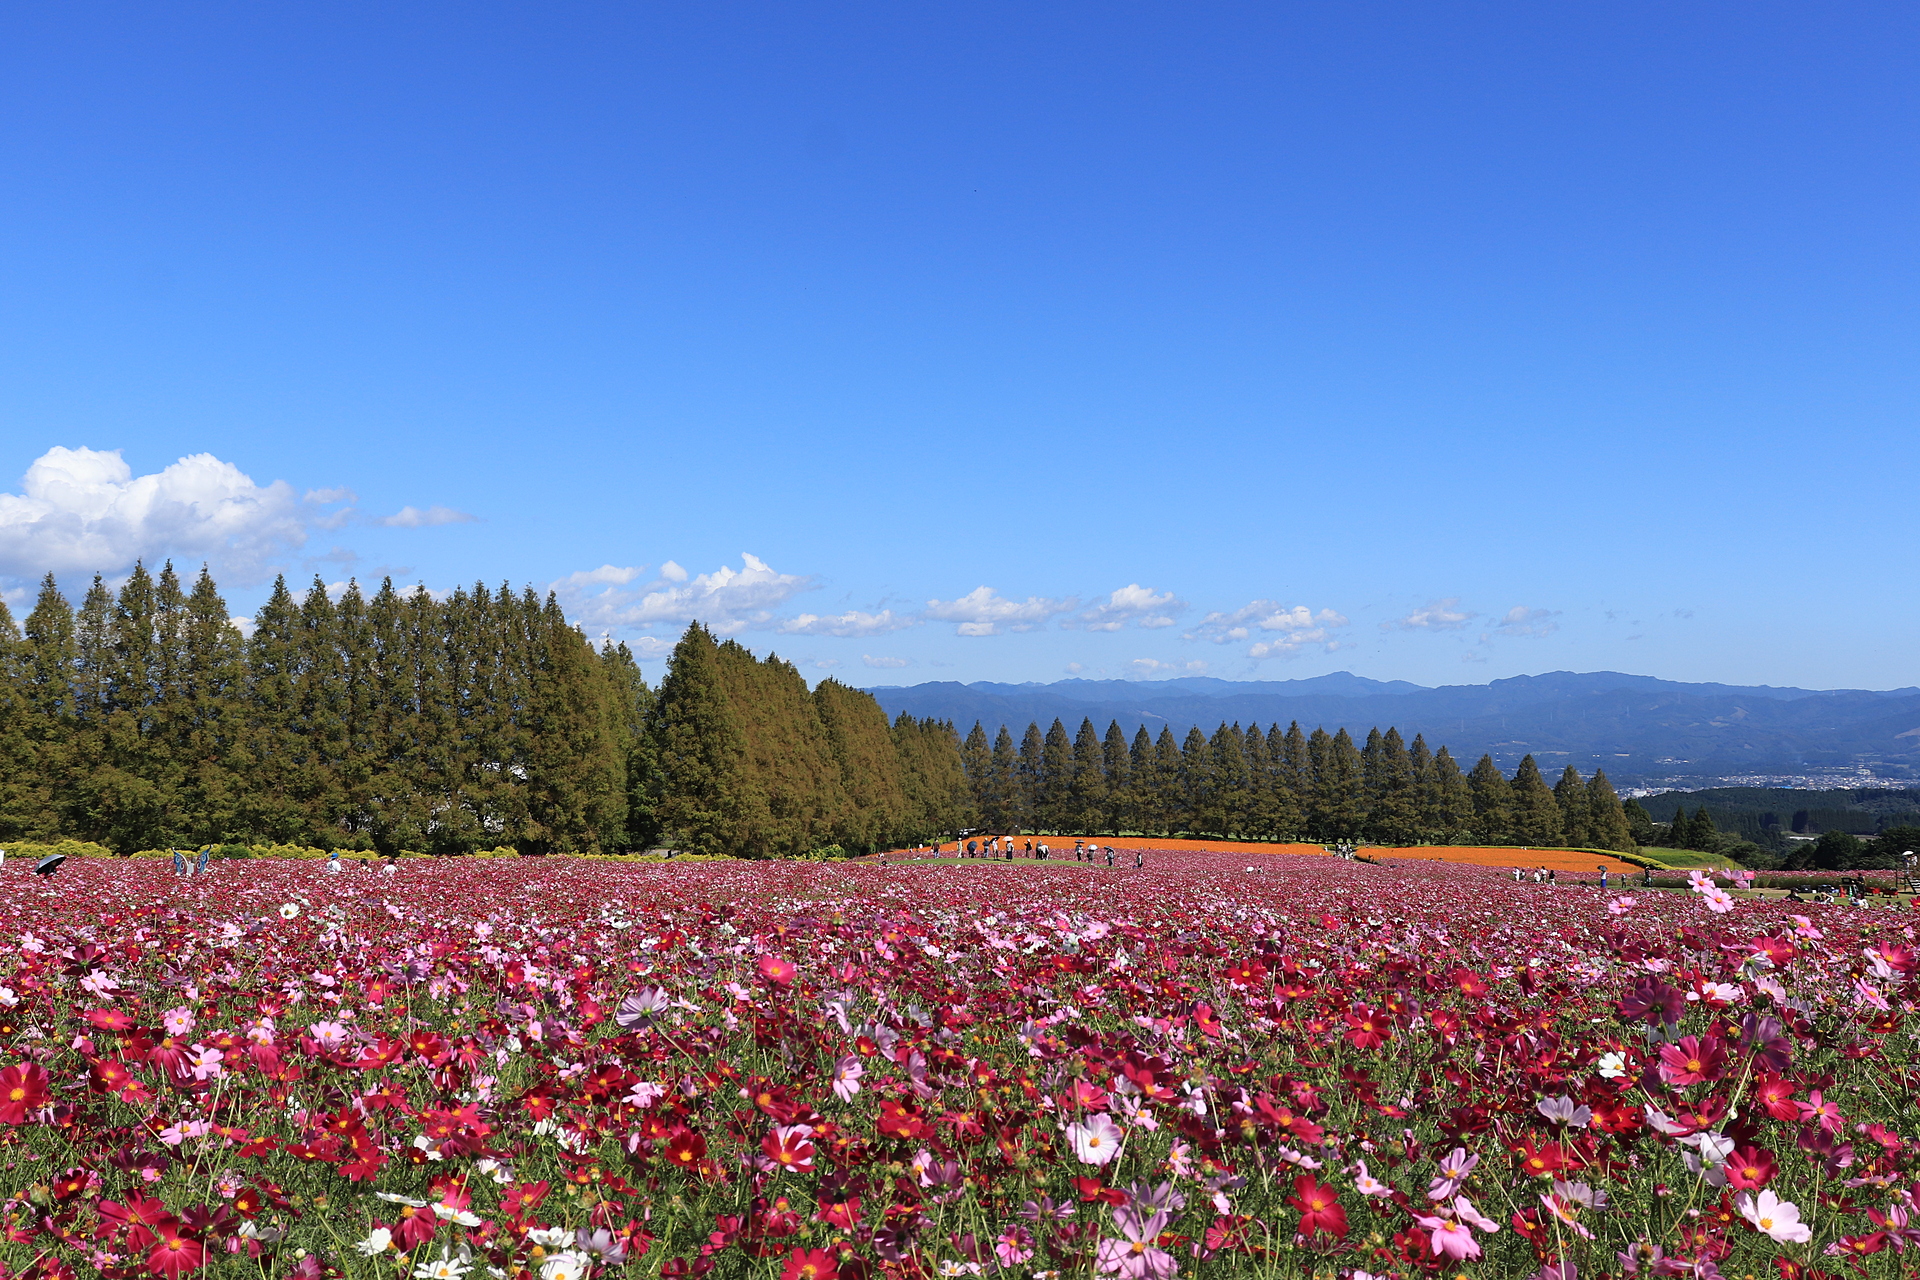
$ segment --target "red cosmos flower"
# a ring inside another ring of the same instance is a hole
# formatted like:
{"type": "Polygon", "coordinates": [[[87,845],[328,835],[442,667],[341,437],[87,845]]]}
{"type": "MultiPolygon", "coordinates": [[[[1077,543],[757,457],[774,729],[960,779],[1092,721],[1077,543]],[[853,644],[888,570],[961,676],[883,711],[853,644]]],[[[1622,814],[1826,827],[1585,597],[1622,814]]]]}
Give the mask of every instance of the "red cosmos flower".
{"type": "Polygon", "coordinates": [[[204,1245],[187,1234],[179,1222],[170,1219],[153,1227],[155,1239],[146,1261],[147,1270],[155,1274],[173,1278],[204,1266],[207,1257],[204,1245]]]}
{"type": "Polygon", "coordinates": [[[695,1168],[706,1155],[707,1145],[702,1136],[684,1126],[676,1126],[668,1138],[665,1155],[670,1164],[685,1168],[695,1168]]]}
{"type": "Polygon", "coordinates": [[[536,1208],[546,1199],[549,1191],[549,1183],[543,1181],[538,1183],[512,1185],[503,1191],[500,1202],[502,1211],[510,1216],[522,1216],[536,1208]]]}
{"type": "Polygon", "coordinates": [[[1299,1234],[1309,1237],[1324,1232],[1336,1238],[1344,1238],[1349,1230],[1348,1220],[1335,1191],[1330,1187],[1317,1183],[1311,1175],[1303,1174],[1294,1179],[1294,1194],[1288,1202],[1301,1212],[1299,1234]]]}
{"type": "Polygon", "coordinates": [[[1768,1184],[1778,1171],[1775,1158],[1770,1151],[1750,1145],[1741,1145],[1733,1151],[1724,1166],[1728,1185],[1737,1190],[1756,1190],[1768,1184]]]}
{"type": "Polygon", "coordinates": [[[125,1012],[115,1009],[99,1009],[88,1012],[87,1017],[90,1024],[99,1029],[122,1033],[135,1027],[135,1020],[125,1012]]]}
{"type": "Polygon", "coordinates": [[[835,1256],[824,1250],[803,1248],[795,1249],[787,1260],[782,1275],[782,1280],[838,1280],[839,1270],[835,1256]]]}
{"type": "Polygon", "coordinates": [[[1777,1076],[1768,1075],[1760,1078],[1755,1086],[1755,1097],[1765,1108],[1770,1117],[1777,1120],[1798,1120],[1800,1113],[1799,1106],[1794,1097],[1798,1089],[1790,1082],[1777,1076]]]}
{"type": "Polygon", "coordinates": [[[1480,975],[1464,968],[1457,968],[1449,976],[1449,980],[1462,995],[1471,998],[1479,998],[1489,993],[1490,987],[1480,975]]]}
{"type": "Polygon", "coordinates": [[[861,1197],[852,1194],[830,1195],[823,1189],[818,1198],[817,1220],[846,1231],[854,1231],[860,1219],[861,1197]]]}
{"type": "Polygon", "coordinates": [[[770,955],[764,955],[759,958],[758,969],[764,979],[778,987],[786,987],[791,985],[797,975],[797,968],[790,961],[770,955]]]}
{"type": "Polygon", "coordinates": [[[36,1063],[20,1063],[0,1071],[0,1121],[10,1125],[24,1124],[31,1114],[44,1108],[49,1100],[49,1077],[44,1069],[36,1063]]]}
{"type": "Polygon", "coordinates": [[[1525,1139],[1516,1152],[1520,1159],[1522,1171],[1529,1176],[1548,1176],[1567,1167],[1566,1153],[1559,1144],[1550,1142],[1537,1147],[1531,1139],[1525,1139]]]}
{"type": "Polygon", "coordinates": [[[1374,1049],[1386,1043],[1392,1036],[1391,1026],[1386,1016],[1377,1010],[1364,1007],[1345,1014],[1345,1020],[1350,1028],[1345,1038],[1356,1047],[1363,1050],[1374,1049]]]}
{"type": "Polygon", "coordinates": [[[1686,1036],[1676,1045],[1663,1045],[1659,1052],[1658,1074],[1666,1084],[1682,1086],[1713,1081],[1723,1076],[1727,1055],[1725,1043],[1715,1037],[1686,1036]]]}

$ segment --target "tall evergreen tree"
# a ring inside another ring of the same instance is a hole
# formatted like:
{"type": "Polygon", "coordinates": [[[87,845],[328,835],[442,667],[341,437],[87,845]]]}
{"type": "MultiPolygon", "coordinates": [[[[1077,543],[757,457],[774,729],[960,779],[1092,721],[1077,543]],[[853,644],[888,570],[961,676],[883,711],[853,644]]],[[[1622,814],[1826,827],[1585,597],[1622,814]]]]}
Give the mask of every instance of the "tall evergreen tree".
{"type": "Polygon", "coordinates": [[[1155,794],[1156,766],[1153,741],[1143,723],[1136,731],[1129,747],[1127,820],[1131,828],[1144,834],[1160,831],[1158,806],[1155,794]]]}
{"type": "Polygon", "coordinates": [[[1475,830],[1480,841],[1489,845],[1515,844],[1513,820],[1513,798],[1510,784],[1488,755],[1483,755],[1470,774],[1468,780],[1475,830]]]}
{"type": "Polygon", "coordinates": [[[1077,831],[1093,834],[1102,828],[1107,798],[1104,752],[1100,739],[1090,719],[1083,717],[1082,724],[1076,732],[1073,742],[1068,806],[1072,827],[1077,831]]]}
{"type": "Polygon", "coordinates": [[[841,786],[850,801],[834,833],[834,843],[862,853],[879,850],[905,829],[909,807],[898,753],[884,712],[872,695],[827,678],[814,688],[813,698],[833,756],[839,768],[841,786]]]}
{"type": "Polygon", "coordinates": [[[1603,770],[1597,770],[1586,785],[1587,812],[1586,833],[1590,846],[1628,853],[1638,852],[1638,844],[1623,806],[1603,770]]]}
{"type": "Polygon", "coordinates": [[[718,645],[704,626],[690,625],[674,649],[655,706],[654,736],[663,792],[657,811],[668,845],[693,853],[714,854],[732,851],[734,825],[749,806],[744,797],[746,734],[735,718],[721,682],[718,645]]]}
{"type": "Polygon", "coordinates": [[[991,756],[988,807],[983,811],[982,820],[989,829],[1009,832],[1024,829],[1028,824],[1028,806],[1026,802],[1026,788],[1022,785],[1019,752],[1007,727],[1003,723],[995,736],[991,756]]]}
{"type": "Polygon", "coordinates": [[[1126,736],[1116,721],[1111,720],[1102,740],[1102,752],[1106,786],[1105,810],[1100,825],[1102,829],[1117,833],[1134,828],[1130,810],[1131,790],[1130,782],[1131,757],[1126,736]]]}
{"type": "Polygon", "coordinates": [[[1049,728],[1043,741],[1035,807],[1037,824],[1041,829],[1068,834],[1074,825],[1072,804],[1073,754],[1072,742],[1060,720],[1056,718],[1049,728]]]}
{"type": "Polygon", "coordinates": [[[1553,790],[1561,815],[1562,843],[1569,848],[1593,847],[1594,843],[1588,829],[1589,802],[1587,785],[1573,766],[1568,765],[1553,790]]]}
{"type": "Polygon", "coordinates": [[[1475,791],[1446,746],[1442,745],[1434,757],[1433,765],[1436,799],[1434,813],[1436,829],[1444,840],[1457,841],[1469,838],[1476,825],[1475,791]]]}
{"type": "Polygon", "coordinates": [[[1516,843],[1528,847],[1553,847],[1561,844],[1562,836],[1559,806],[1552,790],[1546,785],[1532,754],[1524,756],[1511,782],[1512,798],[1512,834],[1516,843]]]}
{"type": "Polygon", "coordinates": [[[973,811],[981,815],[981,820],[991,824],[990,814],[995,806],[994,789],[994,774],[991,743],[982,724],[977,720],[965,739],[962,749],[963,766],[970,787],[973,811]]]}

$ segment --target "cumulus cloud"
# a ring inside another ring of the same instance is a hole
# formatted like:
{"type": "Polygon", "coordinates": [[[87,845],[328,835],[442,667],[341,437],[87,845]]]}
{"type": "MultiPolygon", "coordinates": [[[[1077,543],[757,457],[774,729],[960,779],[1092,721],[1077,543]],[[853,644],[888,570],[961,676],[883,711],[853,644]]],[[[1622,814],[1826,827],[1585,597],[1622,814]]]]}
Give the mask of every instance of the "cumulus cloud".
{"type": "Polygon", "coordinates": [[[1272,600],[1257,600],[1231,613],[1209,613],[1194,631],[1187,633],[1187,639],[1205,638],[1219,644],[1235,643],[1258,637],[1247,653],[1255,661],[1292,656],[1315,647],[1330,652],[1341,647],[1333,632],[1350,624],[1346,617],[1327,607],[1315,612],[1305,605],[1283,606],[1272,600]]]}
{"type": "Polygon", "coordinates": [[[1558,629],[1558,624],[1551,620],[1558,616],[1558,611],[1516,605],[1506,613],[1494,627],[1502,635],[1532,637],[1543,637],[1558,629]]]}
{"type": "Polygon", "coordinates": [[[432,506],[424,510],[408,505],[395,514],[378,519],[375,523],[387,527],[414,529],[441,526],[451,524],[476,522],[478,518],[470,514],[439,505],[432,506]]]}
{"type": "Polygon", "coordinates": [[[1204,673],[1210,665],[1204,660],[1192,660],[1184,663],[1163,661],[1147,658],[1137,658],[1128,664],[1129,668],[1135,675],[1143,677],[1157,675],[1188,675],[1204,673]]]}
{"type": "Polygon", "coordinates": [[[895,615],[891,610],[870,613],[854,610],[836,615],[818,615],[803,613],[779,623],[778,631],[788,634],[824,635],[838,637],[859,637],[883,634],[920,624],[918,618],[895,615]]]}
{"type": "Polygon", "coordinates": [[[909,659],[898,657],[879,656],[862,654],[862,662],[866,667],[880,669],[900,669],[911,665],[909,659]]]}
{"type": "Polygon", "coordinates": [[[318,506],[335,499],[325,490],[304,503],[284,481],[260,485],[232,464],[205,453],[184,457],[156,473],[136,477],[119,452],[55,446],[29,465],[19,494],[0,493],[0,576],[27,578],[46,573],[122,572],[138,560],[182,556],[206,559],[230,579],[245,584],[261,580],[274,560],[303,546],[318,506]]]}
{"type": "Polygon", "coordinates": [[[678,628],[698,619],[719,635],[775,625],[775,611],[795,596],[818,587],[814,577],[779,573],[753,554],[743,552],[740,570],[728,566],[690,577],[676,564],[667,561],[653,580],[641,582],[646,570],[605,565],[598,569],[576,573],[551,584],[570,616],[590,629],[648,629],[664,623],[678,628]]]}
{"type": "Polygon", "coordinates": [[[1076,598],[1058,599],[1030,597],[1023,601],[1007,600],[990,587],[981,586],[966,595],[951,601],[930,600],[923,614],[929,620],[956,622],[956,634],[963,636],[991,636],[1010,631],[1021,632],[1039,629],[1054,617],[1074,611],[1079,602],[1076,598]]]}
{"type": "Polygon", "coordinates": [[[1409,630],[1450,631],[1463,629],[1469,620],[1477,616],[1474,612],[1459,609],[1459,597],[1448,597],[1433,601],[1414,610],[1404,618],[1379,624],[1383,630],[1409,630]]]}
{"type": "Polygon", "coordinates": [[[1171,592],[1159,593],[1138,584],[1131,584],[1112,592],[1106,602],[1097,605],[1066,624],[1090,631],[1119,631],[1130,619],[1140,627],[1152,629],[1175,625],[1175,616],[1189,607],[1171,592]]]}

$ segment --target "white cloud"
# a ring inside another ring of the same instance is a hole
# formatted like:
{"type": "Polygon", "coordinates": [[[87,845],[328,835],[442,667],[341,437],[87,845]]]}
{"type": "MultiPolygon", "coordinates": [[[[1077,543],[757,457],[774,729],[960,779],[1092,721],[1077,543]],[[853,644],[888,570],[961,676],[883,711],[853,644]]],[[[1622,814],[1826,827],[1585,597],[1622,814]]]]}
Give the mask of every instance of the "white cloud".
{"type": "Polygon", "coordinates": [[[1071,611],[1079,605],[1076,598],[1056,599],[1029,597],[1023,602],[1006,599],[989,587],[981,586],[954,601],[930,600],[923,614],[926,619],[956,622],[956,634],[963,636],[992,636],[1008,631],[1021,632],[1035,630],[1054,617],[1071,611]]]}
{"type": "Polygon", "coordinates": [[[813,577],[779,573],[751,553],[742,553],[743,568],[736,570],[728,566],[690,578],[672,561],[662,566],[658,579],[635,586],[643,571],[610,566],[575,574],[551,584],[570,616],[590,629],[647,629],[664,623],[679,627],[698,619],[719,635],[775,625],[774,611],[796,595],[818,587],[813,577]]]}
{"type": "Polygon", "coordinates": [[[919,625],[920,619],[900,616],[887,609],[875,614],[856,610],[837,615],[817,615],[802,613],[780,623],[777,630],[787,634],[826,635],[840,637],[873,636],[919,625]]]}
{"type": "Polygon", "coordinates": [[[478,517],[443,506],[435,505],[424,510],[408,505],[395,514],[379,519],[375,522],[382,526],[414,529],[441,526],[451,524],[476,522],[478,517]]]}
{"type": "Polygon", "coordinates": [[[1209,613],[1194,631],[1187,633],[1187,639],[1206,638],[1218,644],[1234,643],[1254,638],[1257,633],[1266,633],[1270,638],[1260,639],[1249,648],[1247,655],[1257,661],[1275,657],[1287,657],[1317,646],[1329,652],[1341,647],[1333,632],[1350,624],[1348,618],[1331,609],[1323,608],[1317,614],[1305,605],[1287,607],[1270,600],[1257,600],[1232,613],[1209,613]]]}
{"type": "Polygon", "coordinates": [[[1405,618],[1380,624],[1382,630],[1412,630],[1449,631],[1463,629],[1468,621],[1478,615],[1470,611],[1460,610],[1458,597],[1448,597],[1433,601],[1414,610],[1405,618]]]}
{"type": "Polygon", "coordinates": [[[862,654],[862,662],[866,667],[880,669],[898,669],[907,667],[911,665],[910,660],[905,658],[868,655],[862,654]]]}
{"type": "Polygon", "coordinates": [[[831,670],[842,665],[841,660],[830,658],[823,659],[812,659],[809,664],[816,669],[831,670]]]}
{"type": "Polygon", "coordinates": [[[27,578],[47,573],[122,572],[138,560],[182,556],[207,559],[225,576],[243,585],[262,579],[275,559],[302,546],[315,519],[284,481],[261,486],[235,466],[204,453],[184,457],[156,473],[135,477],[119,452],[55,446],[31,463],[19,494],[0,493],[0,576],[27,578]]]}
{"type": "Polygon", "coordinates": [[[1174,675],[1205,673],[1209,665],[1205,660],[1192,660],[1184,663],[1176,662],[1168,662],[1146,658],[1140,658],[1131,661],[1128,665],[1133,673],[1142,677],[1165,674],[1174,675]]]}
{"type": "Polygon", "coordinates": [[[1502,617],[1495,629],[1502,634],[1512,636],[1543,637],[1558,629],[1558,624],[1550,620],[1558,616],[1558,611],[1520,606],[1515,606],[1502,617]]]}
{"type": "Polygon", "coordinates": [[[1175,625],[1175,615],[1189,607],[1171,592],[1159,593],[1138,584],[1130,584],[1111,593],[1107,601],[1095,606],[1065,625],[1093,631],[1119,631],[1130,620],[1135,620],[1140,627],[1152,629],[1175,625]]]}

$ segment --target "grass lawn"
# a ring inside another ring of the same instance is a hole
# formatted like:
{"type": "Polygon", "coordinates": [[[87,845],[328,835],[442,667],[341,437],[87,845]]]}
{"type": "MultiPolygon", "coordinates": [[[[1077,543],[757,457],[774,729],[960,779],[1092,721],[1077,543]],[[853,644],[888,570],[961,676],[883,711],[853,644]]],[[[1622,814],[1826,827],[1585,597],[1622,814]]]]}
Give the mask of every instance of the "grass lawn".
{"type": "Polygon", "coordinates": [[[1730,859],[1691,850],[1644,846],[1639,849],[1640,855],[1655,861],[1664,867],[1678,869],[1730,865],[1730,859]]]}

